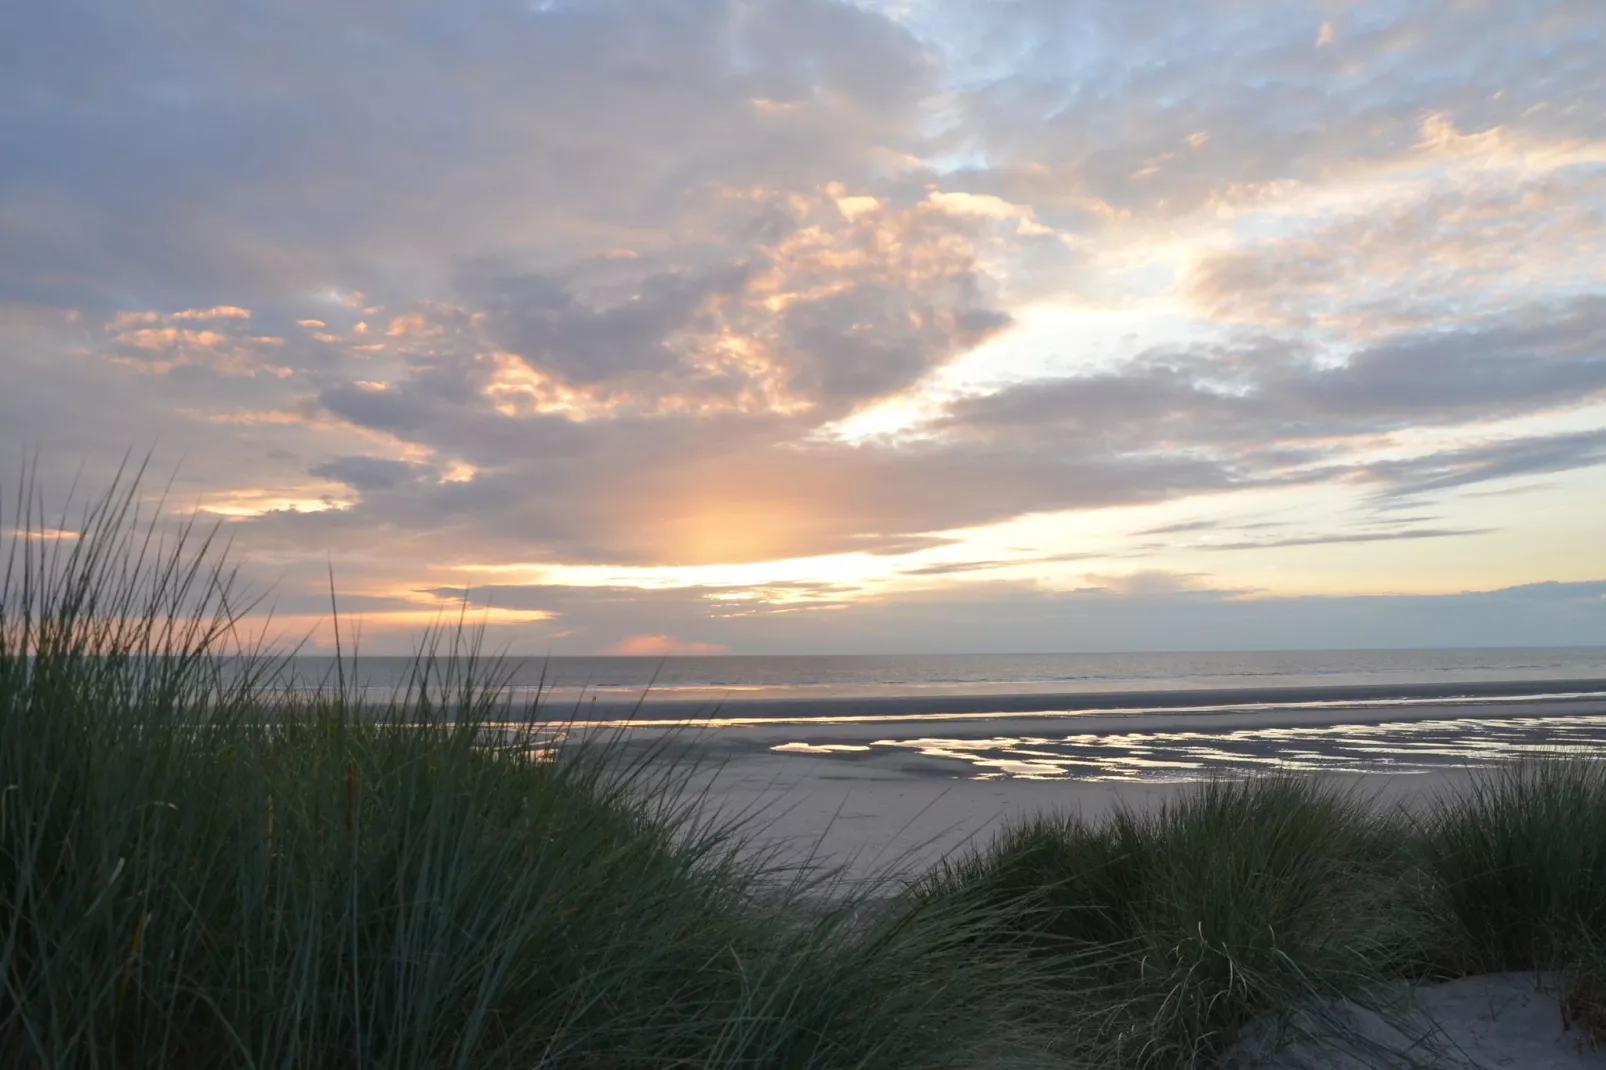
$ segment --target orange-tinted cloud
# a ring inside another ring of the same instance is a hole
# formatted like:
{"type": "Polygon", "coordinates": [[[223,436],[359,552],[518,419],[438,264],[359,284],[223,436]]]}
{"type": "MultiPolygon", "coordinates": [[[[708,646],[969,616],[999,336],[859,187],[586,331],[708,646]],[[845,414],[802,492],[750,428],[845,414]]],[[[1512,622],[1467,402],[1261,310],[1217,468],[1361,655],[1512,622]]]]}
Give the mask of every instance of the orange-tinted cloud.
{"type": "Polygon", "coordinates": [[[242,307],[227,305],[220,305],[202,309],[189,309],[176,312],[170,315],[167,319],[174,320],[251,319],[251,311],[242,307]]]}
{"type": "Polygon", "coordinates": [[[663,634],[629,636],[607,650],[609,654],[627,656],[712,656],[730,653],[731,648],[722,644],[680,640],[663,634]]]}
{"type": "Polygon", "coordinates": [[[734,244],[713,260],[688,248],[673,255],[587,258],[544,274],[483,274],[466,279],[460,308],[437,306],[393,320],[393,331],[420,340],[440,337],[442,323],[452,323],[496,369],[479,388],[505,418],[560,413],[574,420],[604,416],[839,413],[868,399],[899,391],[981,343],[1008,324],[981,263],[983,255],[1017,239],[1030,211],[1006,204],[1000,217],[991,198],[878,199],[835,185],[809,192],[764,188],[724,191],[718,210],[732,228],[764,223],[758,240],[734,244]]]}
{"type": "Polygon", "coordinates": [[[247,379],[263,374],[287,379],[293,372],[278,359],[270,359],[270,355],[284,346],[282,337],[247,333],[251,311],[231,304],[200,309],[186,309],[164,315],[150,311],[119,311],[103,325],[116,350],[107,356],[111,362],[144,374],[165,375],[180,367],[204,367],[220,375],[247,379]],[[202,328],[170,325],[198,322],[211,324],[202,328]]]}

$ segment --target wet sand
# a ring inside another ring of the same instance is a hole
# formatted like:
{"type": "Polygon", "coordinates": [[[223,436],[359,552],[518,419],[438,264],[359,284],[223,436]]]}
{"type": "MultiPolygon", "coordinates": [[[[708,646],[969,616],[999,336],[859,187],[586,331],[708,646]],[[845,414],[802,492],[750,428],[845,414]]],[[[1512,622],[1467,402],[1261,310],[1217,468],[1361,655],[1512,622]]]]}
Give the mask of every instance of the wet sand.
{"type": "MultiPolygon", "coordinates": [[[[1263,708],[1198,704],[1192,707],[1071,710],[931,710],[875,714],[843,712],[864,707],[856,703],[813,703],[803,712],[781,717],[722,709],[717,716],[667,709],[668,704],[647,704],[634,717],[590,722],[604,729],[627,727],[634,737],[700,732],[700,745],[709,750],[741,752],[795,743],[826,746],[836,743],[870,742],[890,737],[940,736],[957,739],[1039,735],[1111,736],[1124,733],[1235,732],[1458,721],[1515,720],[1526,718],[1583,719],[1606,716],[1606,697],[1469,700],[1412,700],[1412,705],[1325,705],[1315,709],[1269,704],[1263,708]]],[[[907,708],[901,700],[885,700],[894,711],[907,708]]]]}
{"type": "Polygon", "coordinates": [[[1218,701],[1163,709],[1102,706],[1087,712],[970,710],[970,699],[949,701],[942,712],[860,712],[816,704],[794,717],[725,717],[692,729],[668,725],[662,704],[649,704],[626,738],[655,746],[673,732],[673,747],[702,764],[692,786],[720,816],[744,818],[754,839],[795,863],[841,868],[849,878],[862,879],[891,870],[914,872],[992,834],[1004,821],[1038,811],[1070,811],[1094,818],[1119,805],[1143,808],[1174,796],[1205,776],[1292,771],[1323,778],[1362,793],[1381,806],[1412,805],[1466,781],[1474,768],[1525,754],[1560,750],[1606,752],[1606,697],[1515,699],[1496,694],[1471,699],[1410,699],[1410,705],[1225,706],[1218,701]]]}

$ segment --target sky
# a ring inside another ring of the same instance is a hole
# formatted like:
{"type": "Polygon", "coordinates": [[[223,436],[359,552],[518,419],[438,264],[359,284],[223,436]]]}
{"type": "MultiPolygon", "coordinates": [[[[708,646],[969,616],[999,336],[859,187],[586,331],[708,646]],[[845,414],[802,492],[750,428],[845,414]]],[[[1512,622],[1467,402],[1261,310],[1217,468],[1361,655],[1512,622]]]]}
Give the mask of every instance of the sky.
{"type": "Polygon", "coordinates": [[[283,635],[326,647],[330,579],[369,652],[406,651],[421,627],[466,608],[499,650],[556,654],[849,653],[1583,645],[1606,643],[1606,9],[1600,0],[610,0],[56,2],[0,10],[0,489],[13,490],[30,463],[51,504],[108,484],[124,456],[149,457],[148,508],[219,524],[283,635]]]}

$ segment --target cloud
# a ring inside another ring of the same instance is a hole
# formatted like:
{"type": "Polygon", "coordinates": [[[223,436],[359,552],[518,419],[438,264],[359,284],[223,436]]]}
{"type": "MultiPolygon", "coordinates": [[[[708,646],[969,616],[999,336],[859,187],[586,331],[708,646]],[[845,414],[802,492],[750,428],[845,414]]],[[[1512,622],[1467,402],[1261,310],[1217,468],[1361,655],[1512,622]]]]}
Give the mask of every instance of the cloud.
{"type": "Polygon", "coordinates": [[[1600,343],[1606,324],[1606,298],[1589,296],[1558,304],[1533,304],[1505,317],[1469,321],[1454,329],[1399,334],[1334,362],[1321,348],[1295,338],[1264,334],[1225,344],[1181,350],[1151,350],[1120,369],[1029,384],[957,403],[949,416],[954,427],[1025,438],[1049,432],[1121,443],[1126,446],[1248,442],[1264,447],[1288,439],[1361,433],[1527,412],[1579,403],[1606,390],[1606,350],[1600,343]]]}
{"type": "Polygon", "coordinates": [[[1262,540],[1248,540],[1220,543],[1201,544],[1199,548],[1212,551],[1257,550],[1276,548],[1297,547],[1428,539],[1455,538],[1488,534],[1496,529],[1482,528],[1457,529],[1437,528],[1411,528],[1397,531],[1363,532],[1304,536],[1262,540]]]}
{"type": "Polygon", "coordinates": [[[734,199],[728,210],[732,247],[723,252],[691,247],[624,259],[606,257],[565,264],[560,273],[509,274],[481,264],[458,280],[461,299],[489,342],[516,357],[532,387],[544,379],[583,393],[580,411],[738,411],[815,410],[822,421],[867,400],[900,390],[1009,325],[1010,317],[993,305],[976,256],[990,236],[967,218],[921,200],[844,214],[831,191],[750,193],[734,199]]]}
{"type": "Polygon", "coordinates": [[[187,309],[172,313],[167,318],[171,320],[206,320],[229,319],[251,319],[251,312],[247,309],[236,306],[220,305],[204,309],[187,309]]]}
{"type": "Polygon", "coordinates": [[[1124,597],[1141,597],[1174,596],[1187,594],[1216,599],[1249,593],[1245,591],[1225,590],[1213,585],[1209,576],[1201,573],[1180,573],[1159,569],[1146,569],[1118,575],[1088,575],[1089,586],[1080,589],[1075,593],[1081,595],[1110,595],[1124,597]]]}
{"type": "Polygon", "coordinates": [[[206,309],[186,309],[163,315],[153,311],[119,311],[103,325],[112,345],[108,360],[143,373],[165,375],[190,367],[224,377],[251,378],[263,375],[284,379],[294,374],[294,370],[283,363],[284,337],[254,333],[249,326],[250,310],[232,306],[222,306],[206,309]]]}
{"type": "MultiPolygon", "coordinates": [[[[426,531],[463,515],[474,516],[487,543],[516,541],[562,560],[676,564],[749,561],[840,552],[904,552],[934,544],[924,533],[1038,510],[1160,500],[1174,493],[1230,487],[1235,477],[1221,466],[1185,457],[1134,458],[943,446],[914,450],[789,445],[783,426],[769,422],[617,421],[605,427],[550,419],[500,427],[493,416],[463,414],[409,435],[441,453],[466,457],[484,469],[469,484],[420,487],[405,497],[366,501],[340,517],[308,522],[304,538],[325,538],[333,524],[355,528],[376,524],[426,531]]],[[[417,411],[377,396],[375,408],[387,419],[417,411]]]]}
{"type": "Polygon", "coordinates": [[[505,365],[449,346],[413,354],[390,383],[331,382],[319,396],[328,412],[360,428],[396,437],[437,458],[457,458],[477,469],[472,481],[448,485],[424,481],[335,516],[297,519],[309,541],[369,523],[426,532],[473,517],[486,547],[533,543],[554,559],[674,564],[740,561],[854,551],[911,552],[951,531],[1028,513],[1158,501],[1193,494],[1316,483],[1368,484],[1393,497],[1599,463],[1597,438],[1528,436],[1486,455],[1478,449],[1392,461],[1350,460],[1347,439],[1365,447],[1380,433],[1526,414],[1596,398],[1606,391],[1606,351],[1598,348],[1606,304],[1589,297],[1446,331],[1417,332],[1360,350],[1338,365],[1300,342],[1267,336],[1209,348],[1151,352],[1117,369],[1027,383],[951,402],[928,441],[867,442],[805,441],[817,418],[811,411],[663,410],[672,379],[661,376],[639,396],[656,399],[650,408],[509,408],[495,389],[505,365]]]}
{"type": "Polygon", "coordinates": [[[1135,533],[1140,536],[1168,534],[1178,534],[1212,530],[1221,525],[1218,520],[1198,520],[1183,521],[1146,529],[1135,533]]]}
{"type": "Polygon", "coordinates": [[[680,640],[665,634],[631,636],[614,645],[606,653],[627,656],[711,656],[729,654],[730,648],[722,644],[680,640]]]}
{"type": "Polygon", "coordinates": [[[910,568],[900,570],[900,576],[938,576],[996,569],[1010,566],[1019,563],[1008,559],[945,563],[941,563],[910,568]]]}
{"type": "Polygon", "coordinates": [[[798,187],[864,178],[911,151],[936,72],[924,48],[889,19],[845,3],[801,2],[752,7],[729,0],[708,0],[672,10],[649,4],[541,5],[490,4],[429,18],[293,0],[267,18],[223,19],[200,3],[171,0],[130,21],[105,4],[31,14],[10,28],[15,57],[0,76],[0,126],[8,142],[34,146],[0,164],[0,234],[14,254],[0,270],[0,287],[36,299],[77,301],[107,277],[142,278],[146,290],[194,292],[209,304],[278,300],[318,287],[438,280],[442,264],[495,252],[626,247],[663,229],[698,228],[697,206],[723,189],[746,190],[784,175],[798,187]]]}
{"type": "Polygon", "coordinates": [[[1109,215],[1152,213],[1175,218],[1216,202],[1230,205],[1325,182],[1371,176],[1414,149],[1424,114],[1449,110],[1462,130],[1508,125],[1546,136],[1600,135],[1606,122],[1588,108],[1606,84],[1596,63],[1606,21],[1590,0],[1549,0],[1521,19],[1499,6],[1424,0],[1358,11],[1324,29],[1330,10],[1316,3],[1289,4],[1270,12],[1221,0],[1186,5],[1160,0],[1107,5],[1085,0],[1029,0],[1002,8],[976,0],[942,3],[924,24],[942,32],[966,121],[961,132],[976,155],[998,161],[990,190],[1010,200],[1060,208],[1073,219],[1087,202],[1109,206],[1109,215]],[[1186,139],[1200,129],[1213,134],[1207,145],[1190,146],[1186,139]]]}
{"type": "Polygon", "coordinates": [[[1598,160],[1535,174],[1482,161],[1477,174],[1454,186],[1428,183],[1423,191],[1303,226],[1294,235],[1241,244],[1207,254],[1193,268],[1186,287],[1189,297],[1214,318],[1257,324],[1342,331],[1347,337],[1378,338],[1397,331],[1456,323],[1466,317],[1470,300],[1485,317],[1496,308],[1526,302],[1537,284],[1597,288],[1606,280],[1600,266],[1606,254],[1606,204],[1598,194],[1598,160]]]}
{"type": "Polygon", "coordinates": [[[430,467],[420,464],[367,456],[348,456],[315,465],[309,470],[309,474],[345,484],[353,490],[360,492],[389,491],[430,475],[430,467]]]}
{"type": "Polygon", "coordinates": [[[1066,553],[933,564],[899,570],[899,575],[908,577],[939,576],[1012,567],[1021,567],[1040,564],[1069,562],[1101,556],[1093,553],[1072,552],[1066,553]]]}
{"type": "Polygon", "coordinates": [[[1383,484],[1390,495],[1404,497],[1457,488],[1489,481],[1560,472],[1606,462],[1606,430],[1529,437],[1425,454],[1417,457],[1372,463],[1364,471],[1366,476],[1383,484]]]}

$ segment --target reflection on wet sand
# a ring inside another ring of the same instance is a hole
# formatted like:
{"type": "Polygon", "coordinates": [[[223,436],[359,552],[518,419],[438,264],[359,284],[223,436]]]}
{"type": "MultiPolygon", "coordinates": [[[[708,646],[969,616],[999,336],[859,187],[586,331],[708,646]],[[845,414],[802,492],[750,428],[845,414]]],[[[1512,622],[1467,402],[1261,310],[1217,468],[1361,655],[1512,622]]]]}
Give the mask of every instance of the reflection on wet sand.
{"type": "Polygon", "coordinates": [[[1152,781],[1192,780],[1211,775],[1269,769],[1345,773],[1423,773],[1450,766],[1482,765],[1538,752],[1565,750],[1606,753],[1606,713],[1544,716],[1469,717],[1212,730],[1075,733],[1060,736],[996,735],[978,738],[948,738],[936,736],[890,736],[863,743],[827,739],[793,740],[770,747],[775,752],[850,758],[875,753],[911,753],[953,765],[977,779],[1016,778],[1037,780],[1152,781]]]}

